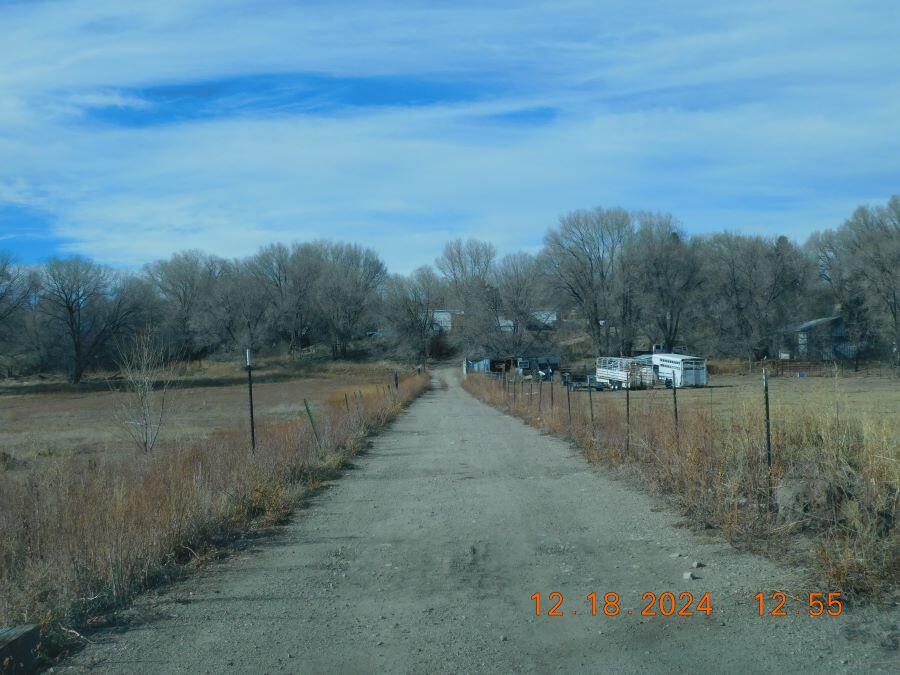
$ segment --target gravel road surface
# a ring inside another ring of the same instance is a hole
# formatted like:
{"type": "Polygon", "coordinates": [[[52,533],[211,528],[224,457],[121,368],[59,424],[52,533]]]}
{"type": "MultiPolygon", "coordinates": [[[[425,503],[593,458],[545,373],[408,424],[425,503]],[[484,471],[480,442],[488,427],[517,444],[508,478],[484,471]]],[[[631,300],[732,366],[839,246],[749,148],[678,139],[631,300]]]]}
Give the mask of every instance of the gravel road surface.
{"type": "Polygon", "coordinates": [[[596,672],[893,672],[898,663],[883,636],[891,631],[884,612],[815,619],[794,613],[800,604],[790,604],[787,617],[757,616],[755,593],[810,590],[789,570],[755,556],[738,553],[722,541],[675,526],[681,519],[661,501],[593,468],[567,442],[547,436],[471,398],[457,383],[455,372],[441,370],[436,377],[450,385],[427,393],[378,437],[354,469],[320,493],[290,521],[243,551],[161,591],[142,597],[124,616],[122,625],[91,636],[92,643],[55,670],[134,673],[250,673],[591,671],[596,672]],[[644,592],[710,594],[713,615],[641,617],[644,592]],[[534,592],[542,594],[545,615],[551,591],[563,594],[562,617],[535,616],[534,592]],[[603,594],[619,593],[620,615],[603,616],[603,594]],[[595,591],[599,597],[598,616],[591,616],[587,595],[595,591]]]}

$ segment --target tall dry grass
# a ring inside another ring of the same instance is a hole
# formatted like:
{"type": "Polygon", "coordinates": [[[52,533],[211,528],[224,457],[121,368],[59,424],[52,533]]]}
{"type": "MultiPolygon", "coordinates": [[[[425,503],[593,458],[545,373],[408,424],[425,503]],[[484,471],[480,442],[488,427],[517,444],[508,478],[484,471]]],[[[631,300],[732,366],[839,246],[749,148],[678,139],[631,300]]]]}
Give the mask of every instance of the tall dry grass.
{"type": "Polygon", "coordinates": [[[782,550],[786,544],[807,561],[831,590],[872,596],[897,594],[900,577],[900,529],[897,524],[900,495],[900,453],[895,420],[874,418],[817,400],[782,411],[772,429],[772,469],[768,468],[763,406],[745,402],[739,410],[726,414],[701,407],[681,409],[676,427],[670,390],[659,390],[648,396],[631,397],[630,424],[626,424],[624,392],[608,392],[593,396],[593,425],[587,392],[571,392],[571,413],[563,385],[556,384],[551,399],[550,384],[509,384],[481,375],[469,375],[463,386],[475,396],[546,431],[570,438],[591,461],[635,465],[657,488],[672,495],[695,523],[720,528],[731,543],[774,544],[770,550],[782,550]],[[804,545],[812,538],[812,551],[804,545]]]}
{"type": "Polygon", "coordinates": [[[260,422],[256,452],[251,451],[246,429],[223,431],[206,440],[189,442],[176,448],[142,455],[118,456],[98,460],[75,457],[38,473],[0,472],[0,625],[37,622],[76,631],[96,613],[122,604],[143,588],[180,570],[181,564],[202,553],[204,549],[260,522],[270,522],[287,513],[304,490],[338,468],[347,457],[358,450],[366,433],[387,423],[409,402],[429,386],[428,374],[402,376],[397,391],[373,384],[348,388],[346,400],[342,394],[315,410],[318,445],[306,416],[290,422],[260,422]]]}

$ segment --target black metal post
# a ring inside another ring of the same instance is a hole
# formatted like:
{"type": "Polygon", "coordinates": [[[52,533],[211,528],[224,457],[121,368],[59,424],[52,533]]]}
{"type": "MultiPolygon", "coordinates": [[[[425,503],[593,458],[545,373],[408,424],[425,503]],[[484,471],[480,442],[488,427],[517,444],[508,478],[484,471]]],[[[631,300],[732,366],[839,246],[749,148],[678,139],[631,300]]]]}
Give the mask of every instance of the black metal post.
{"type": "Polygon", "coordinates": [[[348,396],[346,392],[344,394],[346,411],[349,413],[350,411],[348,396]]]}
{"type": "Polygon", "coordinates": [[[629,452],[630,448],[630,387],[626,387],[626,456],[629,452]]]}
{"type": "Polygon", "coordinates": [[[765,406],[766,442],[769,491],[770,499],[772,495],[772,462],[771,439],[770,414],[769,386],[768,381],[768,372],[764,368],[763,373],[764,396],[765,406]]]}
{"type": "Polygon", "coordinates": [[[313,416],[310,409],[307,399],[303,399],[305,408],[309,419],[310,423],[316,442],[318,450],[321,450],[321,442],[315,425],[313,416]]]}
{"type": "Polygon", "coordinates": [[[675,427],[677,434],[678,428],[678,415],[677,392],[677,387],[676,387],[673,379],[672,389],[673,393],[673,407],[675,427]]]}
{"type": "Polygon", "coordinates": [[[254,413],[252,378],[252,367],[253,359],[251,350],[248,348],[246,351],[246,356],[248,379],[249,412],[250,418],[251,442],[252,451],[255,451],[256,447],[255,424],[254,413]]]}
{"type": "Polygon", "coordinates": [[[589,403],[590,415],[590,422],[593,429],[594,423],[594,410],[592,400],[592,391],[593,387],[589,381],[588,384],[589,403]]]}

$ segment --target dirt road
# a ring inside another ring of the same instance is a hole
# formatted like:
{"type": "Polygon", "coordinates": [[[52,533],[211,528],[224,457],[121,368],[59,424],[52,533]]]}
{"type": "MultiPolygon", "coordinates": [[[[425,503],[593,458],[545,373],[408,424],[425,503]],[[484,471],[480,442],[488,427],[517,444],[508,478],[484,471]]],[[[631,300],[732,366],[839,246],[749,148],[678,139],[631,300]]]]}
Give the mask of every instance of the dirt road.
{"type": "Polygon", "coordinates": [[[355,469],[318,496],[290,522],[255,547],[135,605],[128,627],[93,636],[94,643],[63,665],[63,669],[117,672],[370,672],[534,671],[653,672],[892,671],[896,654],[876,644],[878,638],[860,617],[817,618],[794,614],[796,603],[785,618],[758,617],[753,596],[759,592],[803,590],[791,573],[757,557],[738,553],[713,537],[705,539],[673,525],[680,519],[657,500],[593,470],[574,449],[478,402],[461,389],[450,371],[439,374],[451,386],[428,393],[379,436],[355,469]],[[710,593],[713,615],[640,617],[646,591],[710,593]],[[563,593],[562,617],[535,616],[534,592],[542,594],[546,614],[550,592],[563,593]],[[620,616],[603,616],[603,594],[620,594],[620,616]],[[591,616],[586,596],[595,591],[600,598],[598,616],[591,616]],[[688,570],[700,578],[685,581],[688,570]]]}

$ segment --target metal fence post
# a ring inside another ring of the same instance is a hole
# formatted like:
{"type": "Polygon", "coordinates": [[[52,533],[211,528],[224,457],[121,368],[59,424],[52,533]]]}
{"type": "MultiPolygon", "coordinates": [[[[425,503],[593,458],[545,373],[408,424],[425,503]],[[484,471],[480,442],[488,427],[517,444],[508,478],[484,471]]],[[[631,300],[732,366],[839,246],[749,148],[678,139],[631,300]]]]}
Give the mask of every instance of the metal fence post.
{"type": "Polygon", "coordinates": [[[589,382],[588,387],[588,392],[590,416],[590,421],[593,429],[594,423],[594,410],[592,400],[592,391],[593,387],[592,387],[589,382]]]}
{"type": "Polygon", "coordinates": [[[567,405],[568,423],[570,427],[572,422],[571,413],[571,402],[570,398],[571,384],[566,382],[566,393],[567,405]]]}
{"type": "Polygon", "coordinates": [[[321,442],[315,425],[313,416],[309,405],[307,399],[304,398],[303,401],[316,442],[317,448],[321,451],[321,442]]]}
{"type": "Polygon", "coordinates": [[[678,433],[678,413],[677,392],[677,388],[673,380],[672,388],[673,394],[673,405],[674,419],[676,434],[678,433]]]}
{"type": "Polygon", "coordinates": [[[350,411],[348,396],[346,392],[345,391],[344,396],[346,410],[348,414],[350,411]]]}
{"type": "Polygon", "coordinates": [[[249,411],[250,417],[251,443],[252,450],[255,451],[256,449],[255,422],[254,417],[253,390],[252,385],[252,372],[253,358],[251,349],[247,348],[246,351],[246,358],[248,378],[249,411]]]}
{"type": "Polygon", "coordinates": [[[766,369],[763,370],[763,381],[765,410],[766,442],[768,477],[769,498],[772,499],[772,462],[771,439],[770,414],[769,386],[768,379],[768,373],[766,369]]]}
{"type": "Polygon", "coordinates": [[[628,455],[630,450],[630,387],[626,387],[626,455],[628,455]]]}

